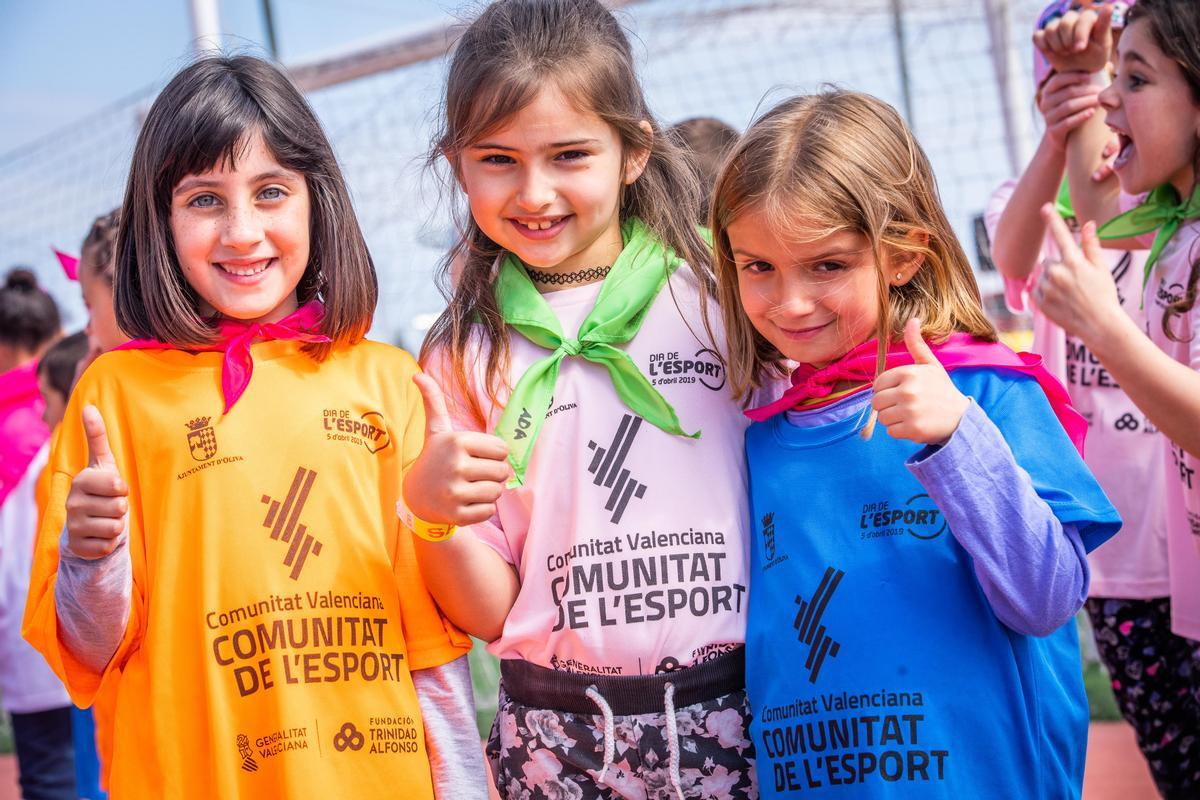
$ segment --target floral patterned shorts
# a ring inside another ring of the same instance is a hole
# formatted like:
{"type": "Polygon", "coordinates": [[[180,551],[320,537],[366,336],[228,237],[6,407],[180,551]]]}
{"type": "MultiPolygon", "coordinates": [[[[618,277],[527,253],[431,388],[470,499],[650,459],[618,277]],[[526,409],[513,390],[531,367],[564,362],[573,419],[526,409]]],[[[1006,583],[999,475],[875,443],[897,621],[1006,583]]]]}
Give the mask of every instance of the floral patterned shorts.
{"type": "Polygon", "coordinates": [[[1171,608],[1169,598],[1142,600],[1103,598],[1089,598],[1086,604],[1100,656],[1111,676],[1113,690],[1123,717],[1135,729],[1138,743],[1161,795],[1169,800],[1200,797],[1200,642],[1174,635],[1170,629],[1171,608]]]}
{"type": "Polygon", "coordinates": [[[598,707],[595,713],[550,710],[522,704],[510,697],[502,681],[498,711],[486,748],[500,796],[509,800],[590,800],[602,798],[626,798],[632,800],[680,800],[684,798],[716,798],[720,800],[754,800],[758,797],[754,748],[749,736],[750,713],[744,690],[737,690],[717,698],[675,708],[673,732],[669,729],[665,710],[649,713],[611,715],[611,761],[606,765],[606,717],[598,707]]]}

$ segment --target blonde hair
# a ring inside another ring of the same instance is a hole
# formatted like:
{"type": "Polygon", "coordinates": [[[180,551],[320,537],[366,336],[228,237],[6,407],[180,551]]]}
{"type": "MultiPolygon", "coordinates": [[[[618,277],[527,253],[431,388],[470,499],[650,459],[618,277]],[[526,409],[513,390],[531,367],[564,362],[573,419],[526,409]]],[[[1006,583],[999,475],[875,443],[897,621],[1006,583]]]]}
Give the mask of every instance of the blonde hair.
{"type": "Polygon", "coordinates": [[[846,230],[867,237],[875,258],[880,309],[877,334],[880,343],[877,370],[883,369],[888,343],[900,339],[907,319],[919,316],[925,338],[941,339],[960,331],[993,342],[997,333],[983,312],[979,291],[969,261],[943,210],[929,160],[893,107],[863,93],[834,90],[785,100],[758,119],[729,154],[715,185],[711,217],[717,290],[727,335],[727,361],[732,389],[743,400],[769,376],[785,373],[785,356],[755,330],[741,306],[736,271],[728,236],[729,223],[750,210],[762,211],[780,232],[802,228],[822,237],[846,230]],[[886,252],[903,262],[920,259],[920,267],[904,285],[892,285],[884,273],[886,252]]]}

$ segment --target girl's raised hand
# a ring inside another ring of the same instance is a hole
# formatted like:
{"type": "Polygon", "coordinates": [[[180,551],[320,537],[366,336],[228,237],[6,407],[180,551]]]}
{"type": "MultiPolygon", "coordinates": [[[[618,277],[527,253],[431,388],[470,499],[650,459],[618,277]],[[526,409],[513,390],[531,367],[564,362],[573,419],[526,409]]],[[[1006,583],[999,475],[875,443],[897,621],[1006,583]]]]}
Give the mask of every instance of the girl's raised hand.
{"type": "Polygon", "coordinates": [[[907,322],[904,331],[905,345],[915,361],[912,365],[898,367],[885,371],[875,380],[872,406],[878,415],[878,423],[885,426],[890,436],[927,445],[943,445],[956,430],[971,401],[954,386],[946,371],[922,337],[920,320],[914,318],[907,322]]]}
{"type": "Polygon", "coordinates": [[[1080,71],[1086,73],[1098,72],[1106,67],[1111,55],[1113,38],[1111,26],[1112,6],[1106,3],[1099,11],[1090,8],[1069,11],[1051,22],[1033,35],[1034,45],[1043,53],[1056,72],[1080,71]]]}
{"type": "Polygon", "coordinates": [[[487,433],[454,430],[443,392],[431,377],[420,372],[413,379],[422,395],[426,418],[425,442],[421,453],[406,475],[403,488],[405,504],[415,516],[427,522],[469,525],[484,521],[495,515],[495,504],[513,472],[507,461],[508,450],[504,440],[487,433]]]}
{"type": "Polygon", "coordinates": [[[128,500],[128,488],[120,475],[107,440],[105,424],[99,410],[89,404],[82,409],[82,420],[88,444],[88,466],[77,474],[73,480],[66,502],[66,523],[69,550],[76,556],[89,560],[101,558],[113,552],[119,544],[127,526],[128,500]]]}
{"type": "Polygon", "coordinates": [[[1099,95],[1103,88],[1091,83],[1089,74],[1078,72],[1067,72],[1053,74],[1045,84],[1039,102],[1039,108],[1045,120],[1046,134],[1059,150],[1065,151],[1068,134],[1092,117],[1099,108],[1099,95]]]}
{"type": "Polygon", "coordinates": [[[1081,230],[1082,247],[1077,244],[1069,229],[1051,204],[1045,204],[1041,212],[1061,255],[1061,260],[1047,264],[1034,290],[1034,298],[1041,312],[1067,332],[1087,342],[1095,342],[1108,321],[1123,313],[1115,282],[1105,260],[1094,222],[1088,221],[1081,230]]]}

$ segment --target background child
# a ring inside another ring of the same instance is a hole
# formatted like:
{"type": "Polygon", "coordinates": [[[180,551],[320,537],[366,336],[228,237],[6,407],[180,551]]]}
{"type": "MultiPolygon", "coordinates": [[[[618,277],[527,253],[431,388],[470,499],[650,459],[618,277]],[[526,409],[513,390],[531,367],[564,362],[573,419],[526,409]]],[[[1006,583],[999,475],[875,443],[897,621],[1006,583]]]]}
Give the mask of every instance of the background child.
{"type": "Polygon", "coordinates": [[[43,351],[61,335],[59,311],[52,298],[38,286],[36,277],[30,270],[15,268],[8,273],[0,290],[0,506],[25,472],[31,460],[49,436],[49,430],[41,419],[43,409],[36,378],[36,364],[43,351]]]}
{"type": "Polygon", "coordinates": [[[663,796],[756,797],[743,686],[746,491],[741,445],[745,422],[728,390],[719,345],[704,326],[711,280],[707,251],[696,226],[698,187],[679,151],[663,134],[642,97],[627,37],[606,7],[592,0],[503,0],[488,7],[458,42],[448,78],[445,127],[437,146],[466,194],[471,215],[456,253],[466,256],[454,295],[426,343],[423,360],[446,392],[422,378],[430,425],[425,451],[443,471],[412,469],[404,492],[417,526],[439,522],[421,499],[442,498],[477,523],[446,540],[417,543],[423,572],[444,611],[501,658],[502,694],[488,749],[501,794],[586,798],[663,796]]]}
{"type": "Polygon", "coordinates": [[[62,338],[47,350],[37,364],[36,374],[40,393],[44,404],[43,421],[52,431],[62,421],[67,401],[74,383],[78,362],[86,356],[89,346],[89,338],[87,333],[81,331],[62,338]]]}
{"type": "MultiPolygon", "coordinates": [[[[1179,735],[1168,733],[1162,712],[1188,685],[1179,670],[1192,646],[1170,631],[1170,597],[1161,437],[1081,340],[1066,334],[1042,313],[1030,296],[1045,260],[1057,260],[1058,252],[1040,214],[1041,207],[1061,195],[1066,167],[1067,138],[1097,115],[1103,74],[1072,70],[1074,53],[1065,58],[1035,50],[1035,77],[1039,78],[1040,106],[1047,121],[1040,147],[1019,181],[1009,181],[994,194],[987,217],[994,229],[993,257],[1005,280],[1006,297],[1012,310],[1033,313],[1034,349],[1065,383],[1073,404],[1090,423],[1085,460],[1125,522],[1121,532],[1089,555],[1091,582],[1086,606],[1100,656],[1111,678],[1111,685],[1121,713],[1136,731],[1138,744],[1161,788],[1170,786],[1170,752],[1179,748],[1179,735]]],[[[1117,287],[1121,306],[1139,328],[1145,326],[1141,290],[1147,251],[1106,250],[1104,255],[1117,287]]],[[[1038,40],[1056,39],[1060,27],[1078,14],[1060,0],[1050,5],[1039,21],[1038,40]]],[[[1060,215],[1077,228],[1068,196],[1056,206],[1060,215]]],[[[1104,180],[1116,185],[1110,169],[1104,180]]]]}
{"type": "Polygon", "coordinates": [[[77,797],[72,746],[71,705],[65,689],[37,652],[20,638],[21,618],[25,603],[37,513],[34,486],[45,460],[49,428],[42,418],[46,408],[38,391],[37,361],[61,334],[58,307],[27,269],[13,269],[0,290],[0,687],[4,708],[11,713],[22,796],[73,800],[77,797]]]}
{"type": "Polygon", "coordinates": [[[836,797],[1068,797],[1081,793],[1087,714],[1073,617],[1087,595],[1087,552],[1116,532],[1120,521],[1076,453],[1084,426],[1049,373],[995,343],[995,332],[983,314],[971,268],[941,209],[928,160],[892,107],[862,94],[833,92],[784,101],[752,126],[727,161],[714,193],[713,226],[719,285],[730,343],[731,382],[743,392],[789,359],[799,364],[782,399],[751,414],[761,421],[746,433],[754,522],[751,607],[747,635],[747,680],[765,795],[836,797]],[[885,430],[863,442],[864,422],[874,411],[885,430]]]}
{"type": "MultiPolygon", "coordinates": [[[[1200,8],[1195,3],[1166,0],[1142,0],[1131,11],[1118,47],[1117,76],[1100,97],[1108,124],[1119,136],[1122,150],[1113,164],[1120,182],[1120,192],[1100,185],[1076,192],[1075,175],[1086,176],[1099,159],[1095,136],[1069,140],[1073,201],[1085,219],[1110,220],[1100,229],[1107,245],[1151,247],[1144,278],[1145,329],[1120,314],[1120,298],[1110,275],[1099,272],[1105,260],[1092,222],[1083,227],[1083,249],[1065,237],[1061,224],[1051,223],[1063,259],[1048,266],[1036,289],[1044,312],[1085,343],[1144,414],[1168,438],[1165,455],[1172,630],[1183,638],[1161,661],[1181,685],[1169,696],[1143,698],[1155,720],[1152,734],[1163,743],[1154,775],[1166,797],[1194,796],[1200,783],[1200,758],[1195,733],[1200,727],[1200,606],[1200,484],[1196,477],[1200,447],[1196,423],[1200,418],[1200,375],[1200,319],[1194,306],[1200,269],[1200,204],[1196,168],[1200,154],[1200,8]],[[1145,202],[1123,215],[1121,211],[1136,203],[1128,198],[1147,193],[1145,202]]],[[[1108,44],[1104,16],[1088,12],[1073,19],[1088,56],[1108,44]]],[[[1079,58],[1081,69],[1093,68],[1095,58],[1079,58]]]]}
{"type": "Polygon", "coordinates": [[[113,671],[120,669],[111,788],[116,796],[364,796],[480,797],[485,783],[470,705],[465,638],[443,621],[420,580],[409,539],[393,515],[403,470],[419,451],[421,418],[409,355],[365,340],[376,297],[375,273],[333,153],[310,107],[280,72],[261,60],[243,57],[201,59],[174,78],[151,107],[135,150],[117,244],[116,323],[139,340],[96,360],[77,385],[56,452],[51,497],[34,568],[26,632],[84,706],[113,671]]]}
{"type": "Polygon", "coordinates": [[[700,224],[707,224],[711,203],[711,193],[724,156],[738,139],[738,133],[733,127],[713,117],[693,117],[672,125],[666,133],[681,144],[701,189],[700,224]]]}
{"type": "Polygon", "coordinates": [[[83,362],[81,372],[101,353],[114,349],[128,340],[117,324],[113,298],[116,241],[120,222],[120,207],[96,218],[83,242],[78,268],[78,279],[84,302],[89,314],[87,329],[91,352],[90,357],[83,362]]]}

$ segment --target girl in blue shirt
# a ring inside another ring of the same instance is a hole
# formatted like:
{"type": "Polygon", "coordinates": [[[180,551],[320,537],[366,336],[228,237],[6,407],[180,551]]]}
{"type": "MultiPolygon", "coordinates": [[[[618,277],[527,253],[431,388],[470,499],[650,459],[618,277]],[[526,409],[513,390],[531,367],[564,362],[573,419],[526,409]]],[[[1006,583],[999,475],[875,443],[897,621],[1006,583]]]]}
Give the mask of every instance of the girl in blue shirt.
{"type": "Polygon", "coordinates": [[[1120,520],[1079,456],[1085,424],[1037,358],[1005,349],[983,313],[970,265],[942,210],[929,161],[893,108],[867,95],[836,91],[787,100],[760,118],[739,142],[717,181],[711,220],[728,346],[729,380],[746,398],[794,365],[790,389],[774,403],[746,413],[758,421],[746,432],[754,531],[746,661],[760,785],[764,797],[897,798],[1063,798],[1080,796],[1088,719],[1073,617],[1088,594],[1087,553],[1118,531],[1120,520]]]}

